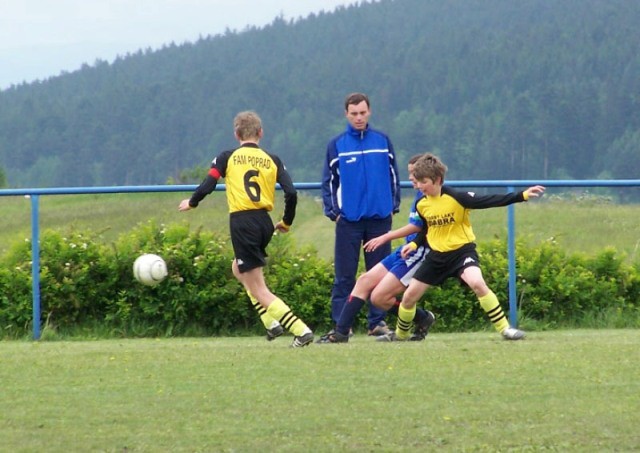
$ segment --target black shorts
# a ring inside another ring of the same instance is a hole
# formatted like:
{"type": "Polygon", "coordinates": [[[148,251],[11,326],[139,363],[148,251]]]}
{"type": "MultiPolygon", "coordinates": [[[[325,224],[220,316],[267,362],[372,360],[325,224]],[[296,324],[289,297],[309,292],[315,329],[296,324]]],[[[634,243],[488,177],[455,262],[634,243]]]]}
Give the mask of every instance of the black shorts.
{"type": "Polygon", "coordinates": [[[459,278],[463,271],[468,267],[474,266],[479,267],[479,258],[476,249],[476,243],[469,243],[456,250],[448,252],[439,252],[433,250],[427,254],[423,262],[416,272],[413,277],[418,280],[429,285],[440,285],[449,277],[459,278]]]}
{"type": "Polygon", "coordinates": [[[271,218],[267,211],[263,210],[251,210],[235,212],[230,214],[230,232],[234,255],[241,273],[246,272],[255,268],[265,266],[267,257],[266,248],[272,238],[275,229],[271,218]]]}

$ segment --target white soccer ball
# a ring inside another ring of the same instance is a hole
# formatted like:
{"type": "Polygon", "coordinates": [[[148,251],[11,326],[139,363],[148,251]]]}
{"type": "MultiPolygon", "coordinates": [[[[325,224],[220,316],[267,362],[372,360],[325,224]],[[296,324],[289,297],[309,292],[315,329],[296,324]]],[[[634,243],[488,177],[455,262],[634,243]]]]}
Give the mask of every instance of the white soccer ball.
{"type": "Polygon", "coordinates": [[[166,263],[161,256],[153,254],[143,254],[136,259],[133,265],[133,271],[135,279],[139,282],[148,286],[155,286],[164,280],[168,274],[166,263]]]}

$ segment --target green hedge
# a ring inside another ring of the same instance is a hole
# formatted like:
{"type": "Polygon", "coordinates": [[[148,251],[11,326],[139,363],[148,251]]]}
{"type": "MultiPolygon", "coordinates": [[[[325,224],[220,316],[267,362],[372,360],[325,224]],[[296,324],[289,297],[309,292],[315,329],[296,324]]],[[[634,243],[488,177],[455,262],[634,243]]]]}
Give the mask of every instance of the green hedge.
{"type": "MultiPolygon", "coordinates": [[[[44,231],[41,237],[41,308],[44,330],[75,334],[131,337],[142,336],[227,335],[262,332],[262,327],[241,285],[234,279],[231,270],[232,252],[227,235],[191,230],[187,225],[160,225],[150,222],[122,236],[114,244],[106,244],[93,232],[73,232],[65,235],[55,231],[44,231]],[[169,277],[157,287],[146,287],[135,281],[132,274],[132,263],[141,253],[157,253],[167,261],[169,277]]],[[[578,325],[603,319],[620,327],[640,327],[640,274],[638,265],[630,266],[613,250],[606,250],[594,257],[566,254],[550,242],[532,248],[520,242],[517,247],[518,293],[519,316],[524,327],[544,328],[565,325],[578,325]]],[[[332,264],[318,258],[314,249],[298,249],[288,235],[276,235],[269,247],[269,264],[264,270],[270,288],[290,305],[298,315],[319,332],[330,328],[330,295],[333,276],[332,264]]],[[[0,326],[4,337],[30,336],[32,315],[31,272],[31,243],[27,240],[13,246],[0,261],[0,326]]],[[[430,290],[422,302],[438,315],[437,330],[456,331],[490,328],[471,291],[454,280],[449,280],[444,286],[430,290]]],[[[508,282],[506,243],[499,241],[479,245],[483,272],[488,283],[507,310],[508,282]]],[[[358,328],[364,329],[364,316],[360,317],[358,328]]]]}

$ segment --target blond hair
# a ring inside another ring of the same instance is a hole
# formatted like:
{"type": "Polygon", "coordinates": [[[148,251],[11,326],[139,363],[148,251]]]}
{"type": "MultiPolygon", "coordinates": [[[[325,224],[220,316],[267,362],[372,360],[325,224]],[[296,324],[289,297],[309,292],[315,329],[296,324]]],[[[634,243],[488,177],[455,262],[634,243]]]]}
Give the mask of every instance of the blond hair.
{"type": "Polygon", "coordinates": [[[262,128],[262,123],[258,114],[252,111],[245,111],[237,114],[234,120],[234,130],[239,140],[246,140],[259,139],[262,128]]]}

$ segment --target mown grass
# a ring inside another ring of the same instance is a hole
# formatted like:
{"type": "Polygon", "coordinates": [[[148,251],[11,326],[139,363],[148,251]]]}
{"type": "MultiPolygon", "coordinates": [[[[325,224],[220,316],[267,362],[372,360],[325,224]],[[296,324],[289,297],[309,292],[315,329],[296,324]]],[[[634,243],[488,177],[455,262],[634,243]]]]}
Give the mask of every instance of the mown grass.
{"type": "MultiPolygon", "coordinates": [[[[99,233],[108,242],[138,225],[152,219],[160,223],[188,223],[194,228],[228,231],[228,217],[224,192],[215,192],[198,209],[185,213],[178,213],[177,204],[189,193],[74,195],[40,197],[41,229],[51,228],[63,231],[71,229],[90,229],[99,233]]],[[[640,231],[637,220],[640,216],[640,205],[620,205],[602,202],[597,198],[555,199],[549,197],[516,206],[516,236],[534,245],[542,241],[555,241],[569,253],[596,254],[610,246],[626,256],[627,261],[634,262],[640,259],[640,231]]],[[[317,191],[301,195],[296,219],[291,233],[299,246],[312,245],[323,259],[333,259],[333,224],[323,216],[321,203],[317,191]]],[[[12,242],[30,237],[30,202],[21,197],[1,197],[0,204],[3,214],[0,220],[0,253],[5,252],[12,242]]],[[[478,243],[497,237],[505,239],[507,235],[507,208],[474,211],[471,216],[478,243]]],[[[394,227],[405,225],[411,199],[407,197],[402,204],[402,211],[394,219],[394,227]]],[[[282,206],[279,199],[274,214],[274,219],[282,212],[282,206]]]]}
{"type": "Polygon", "coordinates": [[[0,443],[2,451],[20,452],[43,451],[167,452],[342,451],[392,452],[417,451],[637,451],[640,447],[640,380],[640,363],[637,359],[640,330],[572,330],[534,333],[522,342],[504,342],[494,333],[431,334],[423,343],[379,343],[359,334],[347,345],[314,345],[302,350],[288,349],[290,337],[269,343],[258,337],[238,338],[32,342],[3,342],[0,351],[0,443]]]}

